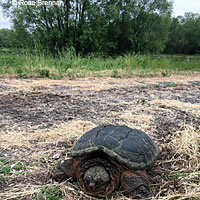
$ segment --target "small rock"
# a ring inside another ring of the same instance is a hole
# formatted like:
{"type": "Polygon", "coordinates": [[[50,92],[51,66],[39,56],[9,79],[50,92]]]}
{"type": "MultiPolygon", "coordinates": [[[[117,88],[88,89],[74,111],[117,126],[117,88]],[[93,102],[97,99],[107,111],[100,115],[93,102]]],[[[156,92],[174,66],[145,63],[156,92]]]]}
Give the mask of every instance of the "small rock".
{"type": "Polygon", "coordinates": [[[54,154],[53,157],[53,159],[57,159],[56,160],[60,158],[60,154],[54,154]]]}

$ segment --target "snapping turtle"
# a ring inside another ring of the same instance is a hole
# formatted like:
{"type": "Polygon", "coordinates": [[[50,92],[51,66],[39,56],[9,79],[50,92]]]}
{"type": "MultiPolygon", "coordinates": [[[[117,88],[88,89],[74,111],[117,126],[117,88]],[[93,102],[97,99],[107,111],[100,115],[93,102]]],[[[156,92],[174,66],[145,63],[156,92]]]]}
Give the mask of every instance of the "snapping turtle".
{"type": "Polygon", "coordinates": [[[126,126],[101,125],[85,133],[77,142],[71,152],[69,158],[57,166],[52,175],[56,181],[63,180],[71,177],[77,179],[79,187],[87,194],[94,196],[104,197],[118,191],[127,196],[135,198],[150,198],[149,185],[146,170],[153,166],[159,155],[159,148],[145,133],[139,130],[130,128],[126,126]]]}

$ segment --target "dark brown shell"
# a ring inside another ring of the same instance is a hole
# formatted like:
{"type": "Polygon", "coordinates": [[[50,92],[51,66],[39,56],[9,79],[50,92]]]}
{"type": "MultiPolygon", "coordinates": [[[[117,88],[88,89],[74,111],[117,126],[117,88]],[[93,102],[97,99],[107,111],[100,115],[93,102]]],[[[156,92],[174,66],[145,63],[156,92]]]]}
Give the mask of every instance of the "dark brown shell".
{"type": "Polygon", "coordinates": [[[157,159],[160,152],[158,147],[151,139],[148,135],[143,132],[139,130],[130,128],[126,126],[102,125],[89,131],[82,136],[77,142],[71,152],[71,157],[82,156],[86,154],[94,152],[98,150],[102,151],[113,159],[126,166],[132,169],[137,170],[144,170],[152,167],[157,159]]]}

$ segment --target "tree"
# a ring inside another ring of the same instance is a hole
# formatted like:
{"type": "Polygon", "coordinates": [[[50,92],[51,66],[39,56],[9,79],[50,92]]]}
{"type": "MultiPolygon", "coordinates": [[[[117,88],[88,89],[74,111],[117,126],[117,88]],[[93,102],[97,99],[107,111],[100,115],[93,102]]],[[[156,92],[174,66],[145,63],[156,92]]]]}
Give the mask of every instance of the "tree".
{"type": "MultiPolygon", "coordinates": [[[[11,18],[13,22],[13,26],[18,36],[23,35],[20,39],[28,38],[30,46],[34,46],[50,54],[55,55],[62,51],[66,48],[73,47],[77,54],[87,55],[89,53],[99,53],[108,55],[129,53],[130,52],[141,53],[150,52],[152,53],[161,52],[165,43],[167,38],[170,19],[171,7],[172,9],[171,1],[165,0],[55,0],[56,3],[62,2],[61,6],[53,5],[37,5],[38,0],[31,1],[35,5],[22,5],[19,0],[17,5],[12,5],[11,0],[7,0],[2,6],[4,10],[11,18]]],[[[30,1],[24,0],[27,4],[30,1]]]]}
{"type": "Polygon", "coordinates": [[[16,47],[20,47],[21,45],[20,41],[18,40],[18,36],[16,32],[14,30],[4,29],[0,29],[0,47],[7,48],[16,47]]]}
{"type": "Polygon", "coordinates": [[[200,32],[200,14],[187,13],[183,16],[181,16],[174,18],[173,18],[171,26],[169,32],[169,38],[166,44],[166,48],[164,52],[167,53],[176,53],[195,54],[199,54],[200,52],[200,36],[199,38],[200,32]]]}
{"type": "Polygon", "coordinates": [[[163,1],[153,0],[111,0],[104,4],[103,3],[104,12],[109,25],[107,30],[108,34],[109,41],[113,41],[112,42],[111,50],[118,54],[130,52],[138,53],[153,52],[151,53],[161,52],[168,37],[168,31],[170,23],[170,16],[172,9],[172,5],[170,1],[162,0],[163,1]],[[155,42],[152,49],[152,37],[155,42]]]}

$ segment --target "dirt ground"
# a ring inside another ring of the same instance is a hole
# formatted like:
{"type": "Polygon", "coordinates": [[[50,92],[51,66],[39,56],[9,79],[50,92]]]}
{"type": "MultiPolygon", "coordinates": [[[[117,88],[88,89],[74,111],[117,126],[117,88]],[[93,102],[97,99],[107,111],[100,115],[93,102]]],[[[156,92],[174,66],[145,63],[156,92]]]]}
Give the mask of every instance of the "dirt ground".
{"type": "MultiPolygon", "coordinates": [[[[133,128],[137,128],[147,133],[158,145],[161,151],[161,155],[155,166],[148,171],[153,199],[200,199],[200,77],[200,73],[195,75],[148,78],[131,78],[127,79],[105,78],[88,78],[72,80],[24,79],[0,79],[0,199],[4,200],[13,199],[59,199],[52,195],[63,196],[60,199],[92,199],[79,190],[75,182],[69,181],[58,183],[51,179],[51,171],[57,164],[66,158],[77,139],[84,133],[97,125],[104,124],[126,125],[133,128]]],[[[126,199],[128,198],[117,195],[110,199],[126,199]]]]}

